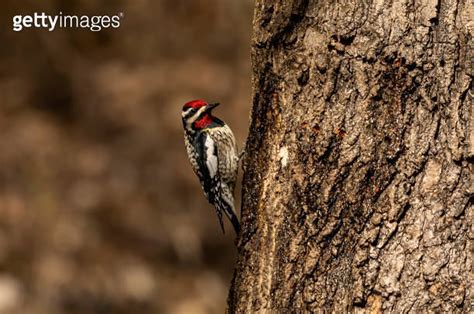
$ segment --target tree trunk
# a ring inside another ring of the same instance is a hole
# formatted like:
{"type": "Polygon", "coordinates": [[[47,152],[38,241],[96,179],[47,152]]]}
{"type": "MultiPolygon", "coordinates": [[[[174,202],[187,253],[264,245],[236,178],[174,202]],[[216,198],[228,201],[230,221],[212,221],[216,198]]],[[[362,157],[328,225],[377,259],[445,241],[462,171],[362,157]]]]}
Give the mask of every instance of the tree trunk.
{"type": "Polygon", "coordinates": [[[296,311],[361,312],[468,312],[472,305],[472,196],[471,177],[474,152],[474,138],[472,114],[473,0],[369,1],[276,1],[256,0],[252,50],[254,95],[250,131],[246,148],[242,214],[243,232],[238,242],[239,258],[229,297],[229,312],[247,313],[269,310],[280,312],[296,311]]]}

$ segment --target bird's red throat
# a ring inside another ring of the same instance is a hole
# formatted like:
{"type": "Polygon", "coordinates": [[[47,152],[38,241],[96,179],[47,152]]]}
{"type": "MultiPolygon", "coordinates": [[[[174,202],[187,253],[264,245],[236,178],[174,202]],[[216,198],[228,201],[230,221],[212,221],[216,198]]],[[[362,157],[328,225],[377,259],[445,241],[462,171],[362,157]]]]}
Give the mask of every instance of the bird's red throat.
{"type": "Polygon", "coordinates": [[[201,129],[205,128],[210,125],[211,125],[213,121],[211,116],[208,114],[206,114],[200,119],[195,122],[195,128],[197,129],[201,129]]]}

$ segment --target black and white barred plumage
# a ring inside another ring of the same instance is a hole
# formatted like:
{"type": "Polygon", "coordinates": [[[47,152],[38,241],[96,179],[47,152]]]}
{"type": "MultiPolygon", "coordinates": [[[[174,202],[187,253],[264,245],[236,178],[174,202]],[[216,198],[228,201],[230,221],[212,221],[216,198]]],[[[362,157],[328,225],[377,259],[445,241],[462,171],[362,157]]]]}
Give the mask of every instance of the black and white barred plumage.
{"type": "Polygon", "coordinates": [[[237,234],[240,232],[240,225],[237,217],[235,213],[234,200],[234,190],[237,177],[238,165],[239,158],[234,136],[230,128],[221,120],[213,116],[211,112],[218,104],[209,104],[202,100],[196,100],[186,103],[183,107],[182,116],[186,149],[193,169],[200,181],[205,195],[209,202],[215,206],[220,225],[224,233],[224,228],[222,218],[222,212],[229,218],[237,234]]]}

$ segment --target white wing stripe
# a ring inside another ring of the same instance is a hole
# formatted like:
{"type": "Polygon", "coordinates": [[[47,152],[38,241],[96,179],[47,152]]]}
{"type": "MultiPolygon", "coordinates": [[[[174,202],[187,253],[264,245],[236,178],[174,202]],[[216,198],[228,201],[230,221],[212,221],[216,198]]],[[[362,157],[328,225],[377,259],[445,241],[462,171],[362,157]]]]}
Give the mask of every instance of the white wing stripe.
{"type": "Polygon", "coordinates": [[[212,179],[215,175],[216,175],[218,167],[218,161],[217,157],[214,153],[215,148],[214,143],[214,141],[208,136],[206,136],[206,139],[204,145],[205,145],[206,153],[206,165],[209,171],[209,174],[212,179]]]}

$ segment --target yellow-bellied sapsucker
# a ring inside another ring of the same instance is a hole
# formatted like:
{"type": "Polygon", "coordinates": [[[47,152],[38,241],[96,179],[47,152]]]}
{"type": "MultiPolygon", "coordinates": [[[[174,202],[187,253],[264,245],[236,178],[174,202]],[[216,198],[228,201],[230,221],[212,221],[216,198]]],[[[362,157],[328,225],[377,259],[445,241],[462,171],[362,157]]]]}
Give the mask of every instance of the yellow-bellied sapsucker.
{"type": "Polygon", "coordinates": [[[212,115],[212,109],[219,105],[218,103],[213,104],[209,104],[203,100],[195,100],[186,103],[182,109],[182,118],[184,130],[185,143],[189,159],[194,171],[199,178],[205,195],[209,202],[215,207],[222,231],[224,232],[224,228],[222,218],[224,212],[231,222],[237,234],[240,232],[240,225],[234,209],[234,190],[237,177],[239,158],[236,144],[234,136],[230,128],[222,121],[212,115]]]}

